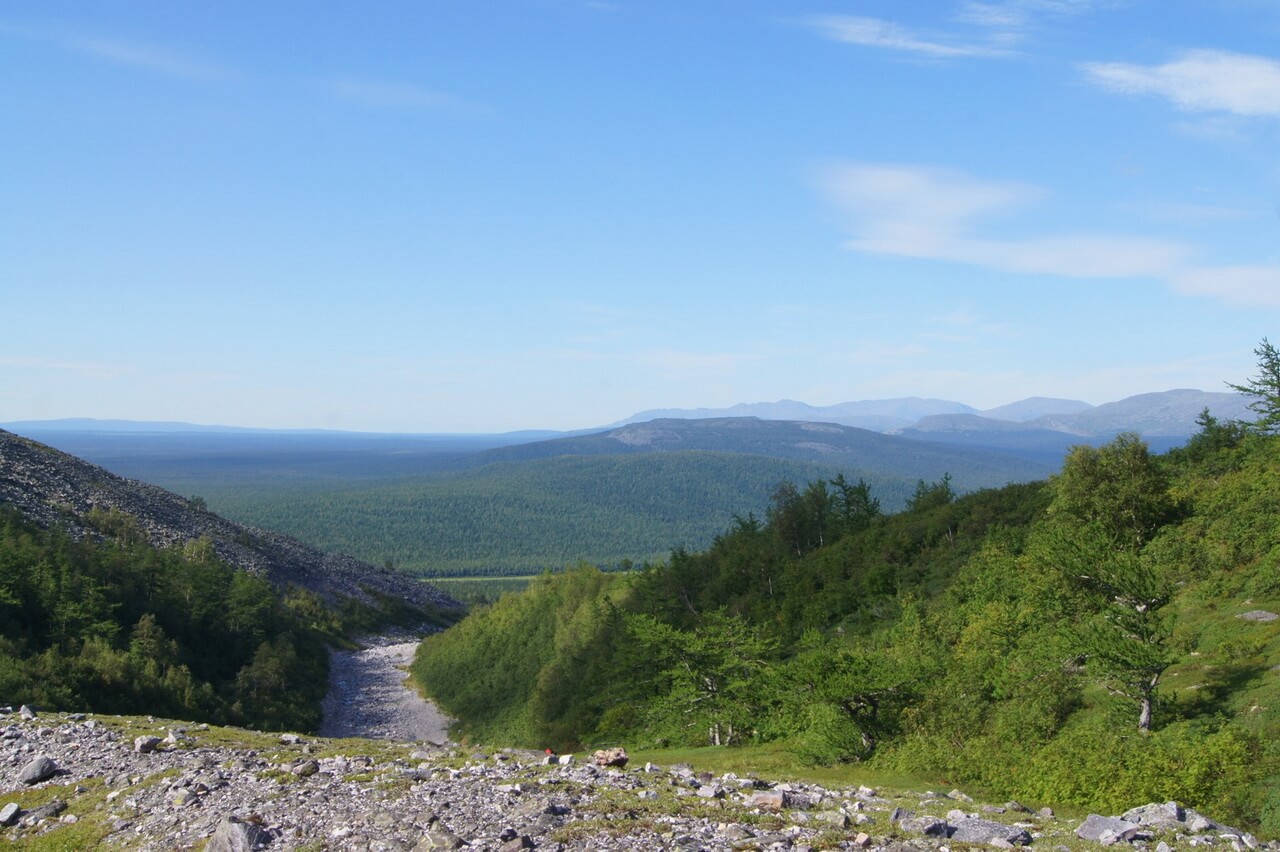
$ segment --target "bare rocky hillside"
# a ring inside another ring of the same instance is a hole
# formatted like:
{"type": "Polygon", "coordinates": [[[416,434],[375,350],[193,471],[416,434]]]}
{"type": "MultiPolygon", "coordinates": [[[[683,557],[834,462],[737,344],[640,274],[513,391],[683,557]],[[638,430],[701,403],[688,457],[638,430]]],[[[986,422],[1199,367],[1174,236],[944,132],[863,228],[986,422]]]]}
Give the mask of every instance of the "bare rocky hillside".
{"type": "Polygon", "coordinates": [[[416,606],[460,608],[461,604],[438,589],[398,573],[342,555],[327,554],[282,535],[233,523],[178,495],[152,485],[120,477],[104,469],[34,441],[0,429],[0,506],[9,505],[43,526],[63,523],[75,537],[98,535],[88,518],[91,510],[115,511],[128,516],[151,545],[164,548],[208,538],[220,559],[241,569],[263,575],[278,586],[297,585],[331,600],[346,596],[368,601],[375,595],[390,596],[416,606]]]}

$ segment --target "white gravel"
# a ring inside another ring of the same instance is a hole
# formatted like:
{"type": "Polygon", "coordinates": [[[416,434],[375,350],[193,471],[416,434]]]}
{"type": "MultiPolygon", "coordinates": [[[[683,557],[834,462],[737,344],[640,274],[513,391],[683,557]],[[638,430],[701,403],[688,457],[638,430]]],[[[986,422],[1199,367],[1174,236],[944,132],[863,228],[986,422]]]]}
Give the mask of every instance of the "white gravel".
{"type": "Polygon", "coordinates": [[[323,704],[323,721],[318,734],[327,737],[361,737],[374,739],[429,742],[439,744],[448,743],[448,727],[452,720],[441,712],[433,703],[422,698],[407,682],[407,669],[419,642],[396,639],[393,644],[377,644],[356,652],[333,651],[330,661],[330,690],[323,704]]]}

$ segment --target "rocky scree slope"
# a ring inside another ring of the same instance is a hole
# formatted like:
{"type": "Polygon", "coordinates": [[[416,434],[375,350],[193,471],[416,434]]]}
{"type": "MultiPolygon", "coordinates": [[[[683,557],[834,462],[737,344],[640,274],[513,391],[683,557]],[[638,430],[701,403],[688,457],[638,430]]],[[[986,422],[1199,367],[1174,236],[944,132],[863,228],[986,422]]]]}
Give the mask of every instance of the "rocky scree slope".
{"type": "Polygon", "coordinates": [[[963,793],[901,793],[867,788],[837,789],[802,783],[773,783],[750,777],[697,773],[687,766],[612,767],[617,753],[597,752],[598,759],[505,750],[490,754],[411,743],[315,739],[133,718],[1,710],[0,724],[0,845],[32,843],[40,848],[267,850],[377,850],[381,852],[424,852],[428,850],[587,850],[874,849],[898,852],[980,846],[1053,848],[1127,844],[1159,852],[1205,845],[1221,850],[1280,849],[1169,802],[1136,808],[1120,817],[1059,818],[1046,808],[1034,813],[1016,802],[982,806],[963,793]]]}
{"type": "Polygon", "coordinates": [[[75,538],[99,535],[86,518],[92,509],[113,510],[131,517],[142,535],[155,547],[180,546],[207,536],[219,558],[232,566],[264,576],[277,586],[297,585],[330,600],[346,597],[373,603],[370,592],[402,600],[414,606],[459,609],[463,606],[444,592],[398,573],[342,555],[327,554],[284,535],[233,523],[172,492],[141,482],[120,477],[104,469],[34,441],[0,429],[0,506],[9,505],[42,526],[65,525],[75,538]]]}

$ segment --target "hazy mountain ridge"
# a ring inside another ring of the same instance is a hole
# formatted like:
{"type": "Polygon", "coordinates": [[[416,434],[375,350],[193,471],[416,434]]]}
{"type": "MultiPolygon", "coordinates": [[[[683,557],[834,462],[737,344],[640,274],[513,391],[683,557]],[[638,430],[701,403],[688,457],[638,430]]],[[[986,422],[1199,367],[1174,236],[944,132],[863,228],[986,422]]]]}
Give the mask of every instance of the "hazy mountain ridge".
{"type": "Polygon", "coordinates": [[[827,422],[897,434],[912,429],[924,432],[971,431],[1015,431],[1004,424],[1021,424],[1025,427],[1082,436],[1112,437],[1119,432],[1133,430],[1145,435],[1189,437],[1196,430],[1195,419],[1206,406],[1221,420],[1248,418],[1247,398],[1235,393],[1219,393],[1188,389],[1140,394],[1095,406],[1083,401],[1046,397],[1032,397],[983,411],[958,401],[912,397],[839,403],[831,406],[814,406],[792,400],[733,405],[727,408],[669,409],[642,411],[615,426],[660,419],[708,419],[749,416],[772,420],[803,420],[827,422]]]}
{"type": "Polygon", "coordinates": [[[590,435],[562,438],[482,451],[476,458],[485,462],[511,462],[563,456],[607,455],[683,451],[728,452],[845,466],[853,476],[870,475],[913,481],[920,479],[935,480],[950,471],[962,490],[1041,478],[1052,472],[1054,467],[988,449],[932,445],[842,424],[735,417],[731,418],[661,419],[632,424],[590,435]]]}
{"type": "Polygon", "coordinates": [[[977,409],[962,403],[946,400],[907,397],[895,399],[852,401],[826,406],[815,406],[792,400],[782,400],[775,402],[740,403],[727,408],[661,409],[642,411],[614,425],[619,426],[640,422],[671,419],[712,419],[750,417],[771,420],[826,422],[878,431],[883,431],[909,425],[922,417],[934,414],[977,413],[977,409]]]}
{"type": "Polygon", "coordinates": [[[296,585],[330,598],[338,596],[368,599],[368,590],[405,600],[411,604],[456,607],[458,602],[436,589],[410,580],[402,575],[346,556],[323,553],[294,539],[268,531],[231,522],[178,495],[152,485],[118,476],[103,468],[34,441],[0,430],[0,505],[8,505],[42,526],[65,525],[74,537],[97,535],[89,517],[92,510],[117,511],[135,520],[142,535],[159,549],[208,538],[220,559],[243,570],[266,576],[275,586],[296,585]]]}

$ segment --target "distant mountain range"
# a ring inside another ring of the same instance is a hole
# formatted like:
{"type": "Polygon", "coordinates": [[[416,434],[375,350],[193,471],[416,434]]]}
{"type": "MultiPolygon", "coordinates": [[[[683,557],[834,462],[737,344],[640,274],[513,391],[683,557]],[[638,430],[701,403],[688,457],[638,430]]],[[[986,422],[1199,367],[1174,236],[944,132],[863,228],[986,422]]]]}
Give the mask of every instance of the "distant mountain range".
{"type": "Polygon", "coordinates": [[[833,423],[890,433],[1015,432],[1008,424],[1022,424],[1028,430],[1056,432],[1082,437],[1111,437],[1124,431],[1137,431],[1145,436],[1186,438],[1195,432],[1197,415],[1206,407],[1220,420],[1248,418],[1248,398],[1238,394],[1179,389],[1142,394],[1097,406],[1079,400],[1033,397],[984,411],[956,401],[912,397],[839,403],[831,406],[814,406],[791,400],[733,405],[727,408],[668,409],[641,411],[615,426],[658,419],[707,419],[729,417],[756,417],[769,420],[798,420],[833,423]]]}

